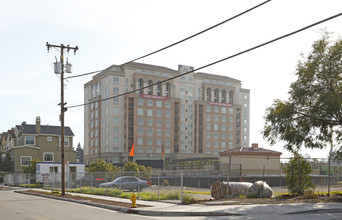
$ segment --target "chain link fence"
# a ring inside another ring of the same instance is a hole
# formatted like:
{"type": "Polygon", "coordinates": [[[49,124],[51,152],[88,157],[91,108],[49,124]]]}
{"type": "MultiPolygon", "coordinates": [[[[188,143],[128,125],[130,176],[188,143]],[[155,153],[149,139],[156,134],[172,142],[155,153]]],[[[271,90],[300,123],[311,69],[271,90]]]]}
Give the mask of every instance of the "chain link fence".
{"type": "MultiPolygon", "coordinates": [[[[195,170],[197,169],[172,171],[168,170],[160,170],[152,169],[152,171],[140,172],[130,172],[120,171],[116,172],[68,173],[65,174],[65,186],[67,192],[72,189],[77,189],[85,187],[93,194],[99,189],[104,190],[104,194],[110,195],[110,190],[114,189],[118,189],[124,192],[136,192],[138,197],[146,192],[152,193],[155,198],[162,200],[166,194],[174,193],[180,195],[182,201],[184,194],[191,194],[198,198],[210,198],[210,185],[216,181],[245,182],[265,181],[271,187],[274,192],[287,192],[285,176],[282,169],[287,166],[290,158],[285,158],[279,159],[278,168],[270,167],[272,158],[264,158],[265,162],[251,168],[243,164],[232,164],[226,169],[221,166],[219,170],[195,170]]],[[[327,158],[304,159],[309,163],[312,169],[311,177],[316,187],[315,191],[321,192],[342,191],[342,174],[342,165],[330,162],[327,158]]],[[[46,173],[44,174],[7,174],[4,179],[5,185],[24,186],[29,188],[38,187],[53,189],[61,189],[61,174],[55,173],[46,173]]]]}

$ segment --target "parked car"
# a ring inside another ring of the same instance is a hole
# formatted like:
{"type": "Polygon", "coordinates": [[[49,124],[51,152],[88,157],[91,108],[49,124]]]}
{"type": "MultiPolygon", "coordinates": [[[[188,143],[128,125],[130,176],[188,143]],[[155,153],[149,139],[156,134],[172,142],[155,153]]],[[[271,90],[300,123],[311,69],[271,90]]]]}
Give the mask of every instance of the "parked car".
{"type": "Polygon", "coordinates": [[[147,187],[148,186],[147,181],[139,179],[139,178],[132,176],[125,176],[123,177],[119,177],[115,179],[111,182],[104,183],[100,184],[100,187],[112,187],[122,189],[134,190],[134,189],[138,191],[139,190],[141,191],[142,189],[147,187]]]}

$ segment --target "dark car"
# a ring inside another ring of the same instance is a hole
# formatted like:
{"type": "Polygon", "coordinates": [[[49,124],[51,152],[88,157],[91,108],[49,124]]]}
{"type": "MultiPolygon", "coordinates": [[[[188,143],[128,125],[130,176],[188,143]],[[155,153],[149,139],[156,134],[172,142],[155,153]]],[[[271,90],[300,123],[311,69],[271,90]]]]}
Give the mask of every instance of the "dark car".
{"type": "Polygon", "coordinates": [[[134,190],[134,189],[138,191],[139,190],[141,191],[142,189],[147,187],[148,186],[147,181],[143,180],[140,180],[139,178],[132,176],[127,176],[123,177],[119,177],[115,179],[111,182],[104,183],[100,184],[100,187],[112,187],[122,189],[134,190]]]}

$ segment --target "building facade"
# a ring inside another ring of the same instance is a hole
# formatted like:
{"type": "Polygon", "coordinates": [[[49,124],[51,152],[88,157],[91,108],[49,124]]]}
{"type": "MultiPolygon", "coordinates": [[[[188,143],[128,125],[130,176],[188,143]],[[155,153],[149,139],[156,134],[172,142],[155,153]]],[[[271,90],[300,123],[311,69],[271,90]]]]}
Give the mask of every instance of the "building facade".
{"type": "MultiPolygon", "coordinates": [[[[30,165],[31,161],[34,159],[44,162],[61,162],[61,126],[41,125],[40,117],[38,116],[35,124],[28,124],[24,121],[21,125],[17,125],[13,128],[1,134],[1,156],[5,157],[5,153],[9,153],[14,163],[14,172],[21,172],[23,171],[22,167],[30,165]]],[[[73,137],[74,135],[72,131],[69,127],[65,127],[65,160],[71,162],[76,162],[76,152],[73,148],[73,137]]]]}
{"type": "Polygon", "coordinates": [[[134,160],[151,160],[160,159],[163,151],[165,158],[177,158],[217,156],[219,152],[234,148],[247,147],[249,143],[249,113],[250,93],[248,89],[241,88],[241,81],[224,76],[198,72],[181,75],[194,68],[180,65],[177,70],[159,66],[138,63],[131,63],[119,66],[114,65],[94,76],[92,80],[84,85],[84,103],[90,103],[84,106],[84,154],[85,164],[101,157],[108,162],[121,163],[130,160],[129,153],[134,142],[135,153],[134,160]]]}

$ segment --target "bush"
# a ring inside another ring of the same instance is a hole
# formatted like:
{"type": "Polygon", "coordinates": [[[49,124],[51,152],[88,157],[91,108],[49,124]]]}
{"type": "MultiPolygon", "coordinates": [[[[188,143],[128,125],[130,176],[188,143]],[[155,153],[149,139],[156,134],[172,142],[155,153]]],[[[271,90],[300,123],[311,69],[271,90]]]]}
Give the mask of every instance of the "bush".
{"type": "Polygon", "coordinates": [[[164,179],[163,182],[163,186],[169,186],[169,183],[167,179],[164,179]]]}
{"type": "Polygon", "coordinates": [[[296,196],[300,196],[304,195],[306,191],[310,190],[314,191],[315,186],[314,185],[312,181],[312,179],[310,175],[312,171],[312,169],[309,162],[304,159],[300,154],[295,152],[293,157],[290,160],[286,167],[283,168],[287,185],[286,187],[288,188],[290,194],[296,196]]]}

